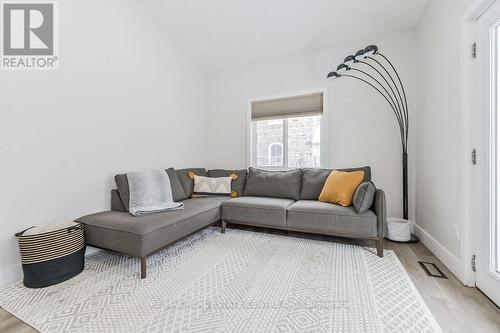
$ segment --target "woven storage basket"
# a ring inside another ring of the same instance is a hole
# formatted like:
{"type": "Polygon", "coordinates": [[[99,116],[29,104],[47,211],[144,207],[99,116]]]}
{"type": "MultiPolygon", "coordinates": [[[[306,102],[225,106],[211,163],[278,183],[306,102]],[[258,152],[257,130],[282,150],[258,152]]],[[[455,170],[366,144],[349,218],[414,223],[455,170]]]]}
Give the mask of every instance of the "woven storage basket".
{"type": "Polygon", "coordinates": [[[79,274],[84,269],[84,260],[85,250],[83,225],[75,222],[65,222],[61,223],[37,227],[31,227],[15,235],[18,239],[24,276],[23,282],[26,287],[31,288],[42,288],[62,282],[79,274]]]}

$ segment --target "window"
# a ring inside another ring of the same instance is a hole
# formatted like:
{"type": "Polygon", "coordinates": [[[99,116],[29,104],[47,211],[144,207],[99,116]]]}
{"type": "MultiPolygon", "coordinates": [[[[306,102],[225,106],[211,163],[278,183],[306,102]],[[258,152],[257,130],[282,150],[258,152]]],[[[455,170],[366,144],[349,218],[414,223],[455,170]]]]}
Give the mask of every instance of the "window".
{"type": "Polygon", "coordinates": [[[321,128],[323,116],[323,93],[317,93],[312,95],[307,95],[261,101],[252,103],[251,142],[251,166],[276,169],[311,167],[322,167],[321,128]]]}

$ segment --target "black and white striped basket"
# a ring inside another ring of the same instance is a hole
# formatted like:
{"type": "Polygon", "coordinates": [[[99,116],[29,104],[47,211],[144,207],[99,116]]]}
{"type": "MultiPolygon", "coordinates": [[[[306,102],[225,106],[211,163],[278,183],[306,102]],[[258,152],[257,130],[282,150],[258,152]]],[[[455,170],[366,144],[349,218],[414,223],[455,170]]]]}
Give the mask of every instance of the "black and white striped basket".
{"type": "Polygon", "coordinates": [[[84,261],[85,249],[83,225],[75,222],[66,222],[37,227],[31,227],[15,235],[18,239],[24,276],[23,282],[26,287],[33,288],[42,288],[62,282],[79,274],[84,269],[84,261]]]}

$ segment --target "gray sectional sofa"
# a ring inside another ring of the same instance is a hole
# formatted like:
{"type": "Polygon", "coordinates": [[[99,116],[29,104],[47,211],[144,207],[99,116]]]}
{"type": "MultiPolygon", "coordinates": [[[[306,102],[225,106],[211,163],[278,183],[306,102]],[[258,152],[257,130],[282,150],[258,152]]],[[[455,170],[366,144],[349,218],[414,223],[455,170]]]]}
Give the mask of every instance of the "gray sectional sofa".
{"type": "MultiPolygon", "coordinates": [[[[319,194],[331,170],[325,169],[299,169],[288,171],[266,171],[257,169],[237,170],[238,178],[232,185],[232,190],[239,196],[235,198],[220,196],[192,198],[193,184],[187,173],[193,170],[197,175],[215,177],[226,176],[233,172],[229,170],[206,170],[202,168],[175,170],[171,168],[166,170],[169,175],[174,199],[184,202],[184,210],[158,213],[135,217],[128,213],[128,186],[125,174],[115,176],[118,189],[111,192],[111,210],[85,216],[75,220],[84,224],[86,243],[91,246],[112,250],[140,258],[141,262],[141,278],[146,278],[146,257],[201,229],[220,221],[223,234],[228,224],[239,224],[310,233],[375,240],[378,255],[383,256],[383,241],[386,231],[386,205],[384,191],[376,189],[374,201],[370,210],[360,214],[352,207],[346,207],[318,201],[319,194]]],[[[364,181],[371,181],[371,171],[369,167],[342,169],[348,171],[361,170],[365,172],[364,181]]]]}

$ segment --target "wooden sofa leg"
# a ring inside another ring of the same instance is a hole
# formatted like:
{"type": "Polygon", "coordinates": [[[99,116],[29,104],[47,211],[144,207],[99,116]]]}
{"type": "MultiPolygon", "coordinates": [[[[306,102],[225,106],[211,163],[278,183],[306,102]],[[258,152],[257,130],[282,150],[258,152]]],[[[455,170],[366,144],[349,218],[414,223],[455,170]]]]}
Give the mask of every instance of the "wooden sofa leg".
{"type": "Polygon", "coordinates": [[[226,232],[227,222],[225,220],[221,220],[221,233],[225,233],[226,232]]]}
{"type": "Polygon", "coordinates": [[[377,254],[379,257],[383,257],[383,239],[378,239],[376,242],[377,254]]]}
{"type": "Polygon", "coordinates": [[[141,257],[140,260],[141,275],[141,279],[142,279],[146,278],[147,264],[147,262],[146,257],[141,257]]]}

